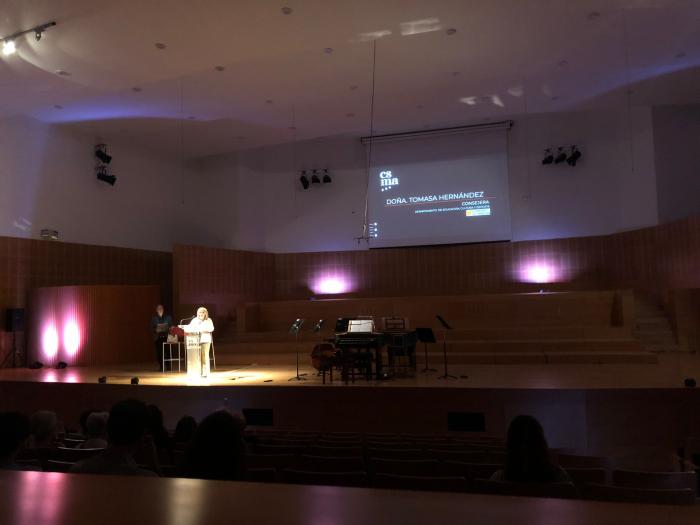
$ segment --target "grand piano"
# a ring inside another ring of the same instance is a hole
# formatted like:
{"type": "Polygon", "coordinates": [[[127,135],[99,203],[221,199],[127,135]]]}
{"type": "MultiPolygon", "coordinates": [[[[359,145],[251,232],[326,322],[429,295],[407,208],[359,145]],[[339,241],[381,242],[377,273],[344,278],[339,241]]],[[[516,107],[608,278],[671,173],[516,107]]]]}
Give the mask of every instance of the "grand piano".
{"type": "Polygon", "coordinates": [[[343,372],[343,379],[347,381],[349,371],[356,369],[361,370],[369,381],[372,375],[372,363],[374,363],[374,375],[377,380],[385,379],[383,356],[383,349],[387,347],[389,359],[388,364],[393,367],[395,355],[406,355],[411,365],[415,371],[415,351],[416,337],[415,332],[407,330],[407,322],[402,318],[383,318],[384,331],[377,331],[372,318],[340,318],[336,321],[334,344],[338,352],[343,372]],[[401,319],[402,323],[392,323],[388,320],[401,319]]]}

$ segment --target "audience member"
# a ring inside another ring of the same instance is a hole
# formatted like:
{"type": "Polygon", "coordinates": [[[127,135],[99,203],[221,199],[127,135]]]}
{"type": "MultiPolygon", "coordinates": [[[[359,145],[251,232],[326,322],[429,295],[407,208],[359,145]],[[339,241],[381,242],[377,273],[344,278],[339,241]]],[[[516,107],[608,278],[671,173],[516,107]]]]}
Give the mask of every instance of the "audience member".
{"type": "Polygon", "coordinates": [[[550,460],[548,446],[542,426],[534,417],[526,415],[519,415],[511,421],[507,435],[507,454],[505,468],[494,473],[490,480],[523,483],[543,483],[566,482],[571,481],[566,472],[550,460]]]}
{"type": "Polygon", "coordinates": [[[231,480],[240,479],[243,469],[243,458],[245,451],[242,432],[245,427],[245,421],[241,416],[233,414],[226,410],[219,410],[205,417],[197,428],[193,439],[185,453],[181,470],[182,475],[186,477],[216,480],[231,480]]]}
{"type": "Polygon", "coordinates": [[[82,435],[85,437],[88,435],[87,426],[87,420],[90,415],[94,412],[100,412],[101,410],[96,409],[92,408],[94,409],[89,409],[81,412],[79,419],[80,426],[82,435]]]}
{"type": "Polygon", "coordinates": [[[20,451],[30,435],[30,424],[29,420],[25,415],[15,412],[0,413],[0,469],[13,470],[23,470],[21,466],[15,463],[16,454],[20,451]]]}
{"type": "Polygon", "coordinates": [[[197,423],[193,416],[185,415],[177,423],[174,435],[174,440],[176,444],[189,444],[193,437],[197,428],[197,423]]]}
{"type": "Polygon", "coordinates": [[[69,472],[81,473],[156,476],[154,472],[139,468],[134,459],[134,455],[147,440],[146,436],[149,424],[149,412],[147,406],[141,401],[130,399],[118,402],[111,408],[107,424],[108,446],[102,453],[82,461],[73,466],[69,472]]]}
{"type": "Polygon", "coordinates": [[[61,444],[58,438],[58,419],[55,412],[46,410],[40,410],[31,415],[30,422],[30,427],[31,437],[29,445],[30,448],[53,448],[61,444]]]}
{"type": "Polygon", "coordinates": [[[78,448],[90,449],[88,448],[105,448],[108,446],[107,437],[107,426],[109,415],[107,412],[93,412],[87,417],[86,424],[86,440],[78,448]]]}
{"type": "Polygon", "coordinates": [[[155,405],[148,405],[149,417],[149,431],[152,437],[155,446],[159,449],[168,451],[172,450],[172,440],[164,426],[164,420],[162,411],[155,405]]]}

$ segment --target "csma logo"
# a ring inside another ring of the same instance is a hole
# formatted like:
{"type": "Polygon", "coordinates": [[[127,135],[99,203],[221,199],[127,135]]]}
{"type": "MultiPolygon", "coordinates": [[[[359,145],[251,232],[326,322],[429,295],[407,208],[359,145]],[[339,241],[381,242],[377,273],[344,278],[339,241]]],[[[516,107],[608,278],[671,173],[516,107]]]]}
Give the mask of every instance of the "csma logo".
{"type": "Polygon", "coordinates": [[[380,172],[379,176],[380,182],[380,187],[382,192],[387,191],[393,187],[399,185],[399,179],[392,174],[392,171],[386,170],[380,172]]]}

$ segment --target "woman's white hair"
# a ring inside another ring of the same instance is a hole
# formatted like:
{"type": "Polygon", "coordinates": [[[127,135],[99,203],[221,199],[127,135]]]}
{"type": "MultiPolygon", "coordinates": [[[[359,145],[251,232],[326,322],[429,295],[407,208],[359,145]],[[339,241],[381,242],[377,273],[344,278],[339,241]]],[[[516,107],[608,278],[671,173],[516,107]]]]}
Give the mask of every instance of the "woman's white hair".
{"type": "Polygon", "coordinates": [[[204,307],[202,306],[197,309],[197,316],[202,309],[205,313],[205,319],[208,319],[209,317],[208,311],[206,307],[204,307]]]}

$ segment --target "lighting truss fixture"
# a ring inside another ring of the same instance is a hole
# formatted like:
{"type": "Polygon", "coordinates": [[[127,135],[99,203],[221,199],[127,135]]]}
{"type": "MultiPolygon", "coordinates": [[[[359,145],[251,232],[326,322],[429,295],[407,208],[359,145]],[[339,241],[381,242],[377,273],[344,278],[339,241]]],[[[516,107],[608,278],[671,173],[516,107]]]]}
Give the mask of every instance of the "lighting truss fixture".
{"type": "Polygon", "coordinates": [[[325,184],[331,183],[333,181],[332,180],[329,174],[329,170],[327,168],[323,170],[323,177],[322,182],[325,184]]]}
{"type": "Polygon", "coordinates": [[[555,165],[556,164],[560,164],[566,161],[567,157],[563,147],[559,147],[558,150],[557,155],[554,160],[555,165]]]}
{"type": "Polygon", "coordinates": [[[542,165],[548,165],[553,163],[554,161],[554,157],[550,148],[545,149],[545,155],[542,161],[542,165]]]}
{"type": "Polygon", "coordinates": [[[95,147],[95,155],[102,163],[107,164],[111,163],[112,157],[107,154],[107,148],[106,144],[97,144],[95,147]]]}
{"type": "Polygon", "coordinates": [[[52,21],[28,29],[19,31],[6,37],[2,37],[3,47],[2,51],[5,56],[13,55],[16,51],[16,40],[21,37],[27,34],[34,34],[36,40],[40,41],[44,33],[47,29],[56,25],[56,21],[52,21]]]}
{"type": "Polygon", "coordinates": [[[576,145],[572,145],[571,148],[571,152],[569,156],[566,161],[570,166],[574,167],[578,161],[579,161],[582,156],[582,154],[578,149],[576,145]]]}
{"type": "Polygon", "coordinates": [[[302,184],[304,190],[308,189],[310,184],[309,180],[306,175],[306,171],[302,169],[301,175],[299,179],[301,184],[302,184]]]}
{"type": "Polygon", "coordinates": [[[109,184],[113,187],[116,181],[116,176],[108,174],[106,166],[98,166],[96,174],[96,178],[101,181],[109,184]]]}
{"type": "Polygon", "coordinates": [[[321,181],[318,175],[318,170],[314,169],[312,173],[311,182],[313,184],[320,184],[321,181]]]}

